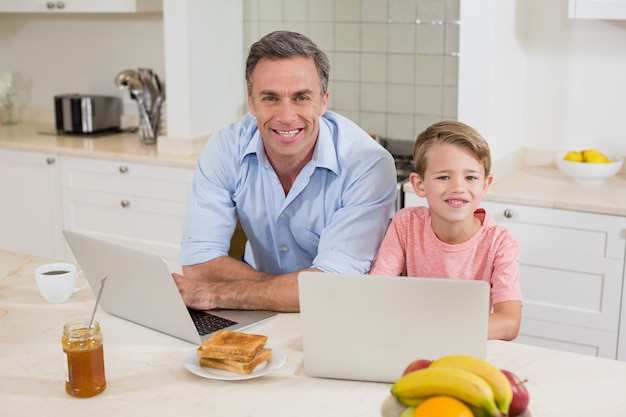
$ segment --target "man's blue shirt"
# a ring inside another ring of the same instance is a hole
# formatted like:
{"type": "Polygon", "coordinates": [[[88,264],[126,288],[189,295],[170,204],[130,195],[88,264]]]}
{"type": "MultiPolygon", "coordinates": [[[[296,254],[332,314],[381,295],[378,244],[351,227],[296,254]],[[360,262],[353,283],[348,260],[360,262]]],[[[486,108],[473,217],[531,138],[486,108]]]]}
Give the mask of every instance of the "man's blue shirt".
{"type": "Polygon", "coordinates": [[[253,254],[253,264],[258,270],[275,274],[286,273],[312,267],[328,272],[348,272],[367,273],[382,241],[397,192],[395,164],[390,154],[353,122],[329,110],[319,119],[320,131],[312,159],[301,171],[286,196],[276,173],[267,159],[255,117],[248,113],[238,122],[214,134],[207,143],[199,159],[190,194],[184,222],[180,261],[181,265],[194,265],[228,254],[231,239],[238,218],[246,234],[253,254]]]}

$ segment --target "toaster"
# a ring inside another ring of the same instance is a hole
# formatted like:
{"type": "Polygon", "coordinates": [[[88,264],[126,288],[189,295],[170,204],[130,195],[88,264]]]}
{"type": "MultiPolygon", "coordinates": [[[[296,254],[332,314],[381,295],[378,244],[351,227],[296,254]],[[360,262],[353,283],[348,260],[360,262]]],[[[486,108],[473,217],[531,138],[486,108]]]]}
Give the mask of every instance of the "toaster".
{"type": "Polygon", "coordinates": [[[56,131],[60,132],[77,133],[92,133],[110,130],[116,130],[120,128],[121,120],[121,102],[120,98],[116,96],[94,95],[67,94],[63,95],[58,95],[54,97],[55,107],[56,131]]]}

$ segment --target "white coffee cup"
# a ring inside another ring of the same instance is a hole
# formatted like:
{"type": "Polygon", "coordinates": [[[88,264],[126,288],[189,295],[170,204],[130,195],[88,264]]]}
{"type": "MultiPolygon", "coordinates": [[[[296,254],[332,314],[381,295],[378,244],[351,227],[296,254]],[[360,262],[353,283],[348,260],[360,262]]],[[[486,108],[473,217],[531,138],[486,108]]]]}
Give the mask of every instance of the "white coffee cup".
{"type": "Polygon", "coordinates": [[[51,303],[63,303],[69,300],[70,296],[85,285],[86,281],[85,279],[80,286],[76,286],[78,276],[83,272],[78,270],[75,265],[67,263],[52,263],[39,266],[34,271],[37,285],[42,296],[45,300],[51,303]]]}

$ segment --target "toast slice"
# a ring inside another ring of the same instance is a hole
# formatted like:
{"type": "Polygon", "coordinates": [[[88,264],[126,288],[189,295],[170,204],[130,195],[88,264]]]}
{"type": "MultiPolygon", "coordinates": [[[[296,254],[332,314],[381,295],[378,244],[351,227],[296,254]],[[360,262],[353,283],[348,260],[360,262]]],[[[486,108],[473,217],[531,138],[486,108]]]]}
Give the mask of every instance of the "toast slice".
{"type": "Polygon", "coordinates": [[[257,354],[263,349],[267,341],[267,336],[242,333],[225,330],[219,330],[206,340],[202,344],[197,350],[197,353],[200,358],[227,360],[242,362],[249,362],[256,358],[257,354]]]}
{"type": "Polygon", "coordinates": [[[243,375],[250,374],[259,365],[272,358],[273,354],[272,349],[266,348],[262,348],[253,359],[248,362],[243,362],[225,359],[217,359],[201,357],[199,361],[200,365],[203,366],[232,372],[243,375]]]}

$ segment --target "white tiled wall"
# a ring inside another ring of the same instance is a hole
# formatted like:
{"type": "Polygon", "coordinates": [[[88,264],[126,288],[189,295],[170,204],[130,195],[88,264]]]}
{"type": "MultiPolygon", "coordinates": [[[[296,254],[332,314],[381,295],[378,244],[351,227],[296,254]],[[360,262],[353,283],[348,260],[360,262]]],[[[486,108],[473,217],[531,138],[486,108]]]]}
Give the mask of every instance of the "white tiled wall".
{"type": "Polygon", "coordinates": [[[457,105],[459,30],[459,0],[244,0],[244,40],[246,49],[266,33],[282,29],[297,31],[310,37],[329,57],[332,66],[330,84],[330,103],[329,108],[351,118],[369,132],[388,138],[411,140],[422,130],[436,120],[457,118],[457,105]]]}

